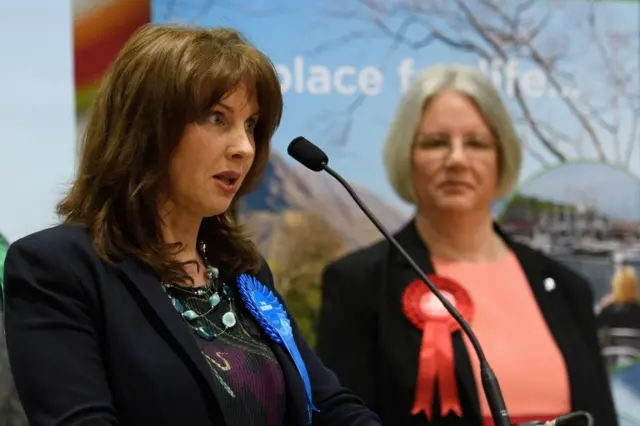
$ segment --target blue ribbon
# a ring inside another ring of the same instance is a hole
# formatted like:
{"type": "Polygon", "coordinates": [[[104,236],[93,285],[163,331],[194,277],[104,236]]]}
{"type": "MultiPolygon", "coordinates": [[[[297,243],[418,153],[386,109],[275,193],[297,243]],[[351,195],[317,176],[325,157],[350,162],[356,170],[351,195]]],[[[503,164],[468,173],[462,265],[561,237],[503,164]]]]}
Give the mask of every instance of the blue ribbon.
{"type": "Polygon", "coordinates": [[[248,309],[269,337],[276,343],[284,346],[290,355],[304,383],[306,393],[308,414],[310,424],[312,419],[312,411],[320,411],[313,405],[310,379],[305,364],[295,342],[291,325],[284,308],[273,292],[253,276],[246,274],[241,274],[237,280],[239,292],[248,309]]]}

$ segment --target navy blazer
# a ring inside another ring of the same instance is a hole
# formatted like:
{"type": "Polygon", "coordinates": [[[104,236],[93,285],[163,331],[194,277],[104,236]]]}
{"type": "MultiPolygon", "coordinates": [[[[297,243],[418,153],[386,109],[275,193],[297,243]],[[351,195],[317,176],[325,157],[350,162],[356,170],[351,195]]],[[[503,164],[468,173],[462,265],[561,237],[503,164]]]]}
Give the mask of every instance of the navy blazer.
{"type": "MultiPolygon", "coordinates": [[[[418,277],[407,262],[384,240],[332,263],[325,270],[323,281],[323,302],[318,331],[317,353],[338,376],[342,383],[351,389],[388,424],[400,426],[481,426],[479,398],[470,359],[477,354],[468,352],[460,331],[453,335],[455,366],[463,418],[452,415],[440,419],[438,409],[431,423],[423,415],[411,416],[422,334],[405,318],[401,308],[401,297],[406,285],[418,277]],[[352,355],[348,358],[340,355],[346,351],[352,355]]],[[[573,271],[544,255],[501,234],[520,262],[542,314],[564,358],[570,384],[572,410],[587,410],[593,415],[596,425],[614,426],[618,424],[607,374],[597,339],[593,300],[589,283],[573,271]],[[558,283],[555,290],[547,291],[543,283],[547,277],[558,283]]],[[[429,274],[434,272],[428,249],[411,221],[394,236],[425,273],[429,274]]]]}
{"type": "MultiPolygon", "coordinates": [[[[133,426],[223,426],[225,422],[214,395],[212,374],[189,328],[175,311],[156,277],[147,268],[132,258],[113,264],[103,262],[93,248],[89,233],[83,228],[61,225],[28,236],[13,243],[8,250],[5,267],[6,308],[5,323],[8,351],[17,389],[26,413],[32,426],[128,425],[133,426]]],[[[376,416],[364,407],[359,399],[340,385],[335,375],[325,367],[301,337],[294,322],[295,337],[310,376],[314,403],[320,412],[313,415],[313,426],[376,426],[380,424],[376,416]]],[[[286,425],[304,426],[309,424],[304,386],[294,364],[285,350],[274,343],[272,347],[284,373],[287,389],[286,425]]],[[[273,278],[266,262],[256,278],[273,289],[273,278]]]]}

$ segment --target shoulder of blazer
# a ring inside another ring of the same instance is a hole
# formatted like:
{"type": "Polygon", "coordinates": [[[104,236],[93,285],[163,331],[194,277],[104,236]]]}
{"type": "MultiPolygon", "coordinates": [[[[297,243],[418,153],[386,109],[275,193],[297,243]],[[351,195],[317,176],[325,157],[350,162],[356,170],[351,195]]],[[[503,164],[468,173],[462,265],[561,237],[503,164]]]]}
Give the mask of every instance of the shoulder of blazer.
{"type": "MultiPolygon", "coordinates": [[[[509,244],[522,265],[527,264],[538,269],[541,277],[552,277],[557,284],[557,287],[560,291],[566,304],[573,314],[582,323],[590,322],[591,317],[594,315],[595,305],[592,287],[587,278],[572,269],[549,257],[539,251],[520,243],[510,241],[509,244]]],[[[531,276],[527,278],[531,281],[531,276]]],[[[531,286],[535,284],[530,282],[531,286]]],[[[543,283],[537,283],[538,286],[543,283]]]]}
{"type": "Polygon", "coordinates": [[[87,229],[82,227],[62,224],[39,231],[33,233],[19,239],[12,243],[11,247],[18,247],[25,250],[38,253],[43,252],[55,257],[72,256],[80,254],[88,255],[92,254],[97,257],[91,241],[90,235],[87,229]]]}
{"type": "MultiPolygon", "coordinates": [[[[32,302],[45,297],[49,300],[65,304],[72,302],[90,318],[97,322],[102,321],[102,299],[100,295],[100,283],[104,276],[104,266],[92,245],[88,230],[79,227],[64,225],[59,225],[26,236],[10,244],[5,260],[5,281],[4,285],[5,301],[5,315],[16,315],[16,311],[12,311],[13,301],[24,299],[32,302]]],[[[17,311],[30,316],[30,311],[17,311]]]]}
{"type": "MultiPolygon", "coordinates": [[[[88,283],[92,282],[91,278],[95,273],[101,261],[93,247],[89,233],[86,228],[68,225],[58,225],[28,235],[17,240],[10,244],[5,261],[7,267],[24,268],[40,270],[41,274],[55,280],[66,282],[66,287],[77,284],[82,286],[85,290],[89,289],[88,283]]],[[[5,289],[10,292],[11,288],[5,289]]]]}
{"type": "Polygon", "coordinates": [[[588,281],[584,276],[565,265],[541,252],[524,244],[513,241],[509,241],[509,244],[519,260],[524,257],[539,264],[541,269],[547,272],[553,272],[567,279],[567,281],[572,282],[579,283],[580,286],[589,285],[588,281]]]}

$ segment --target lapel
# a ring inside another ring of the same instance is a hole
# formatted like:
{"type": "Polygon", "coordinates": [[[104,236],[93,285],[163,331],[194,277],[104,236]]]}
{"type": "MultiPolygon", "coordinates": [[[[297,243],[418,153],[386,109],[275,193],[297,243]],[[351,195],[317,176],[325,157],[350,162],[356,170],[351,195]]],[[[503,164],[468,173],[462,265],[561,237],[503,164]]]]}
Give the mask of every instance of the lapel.
{"type": "MultiPolygon", "coordinates": [[[[454,351],[454,360],[461,402],[468,401],[467,407],[471,408],[476,416],[480,416],[478,393],[470,360],[470,356],[476,357],[474,353],[469,355],[460,330],[452,336],[454,351]]],[[[396,239],[426,275],[435,273],[428,248],[419,236],[413,220],[396,234],[396,239]]],[[[394,293],[395,299],[399,301],[403,290],[410,282],[418,277],[406,260],[394,250],[392,250],[392,271],[397,271],[398,275],[389,281],[395,286],[399,286],[394,293]]],[[[418,358],[421,342],[421,333],[416,328],[412,344],[416,362],[407,366],[414,378],[418,376],[418,358]]]]}
{"type": "Polygon", "coordinates": [[[182,353],[196,369],[209,386],[211,390],[211,398],[215,401],[213,390],[214,385],[212,373],[191,333],[173,307],[169,299],[155,276],[142,265],[132,259],[127,259],[118,264],[116,269],[125,280],[137,300],[142,306],[146,306],[156,318],[158,323],[162,325],[167,333],[177,344],[173,345],[177,351],[182,353]]]}

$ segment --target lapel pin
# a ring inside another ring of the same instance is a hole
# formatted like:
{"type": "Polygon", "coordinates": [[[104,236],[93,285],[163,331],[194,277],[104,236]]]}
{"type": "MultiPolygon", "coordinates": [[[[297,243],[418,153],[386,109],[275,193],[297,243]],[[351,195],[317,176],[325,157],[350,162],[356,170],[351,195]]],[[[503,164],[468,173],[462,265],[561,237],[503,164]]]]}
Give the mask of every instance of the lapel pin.
{"type": "Polygon", "coordinates": [[[556,284],[553,278],[552,278],[549,277],[544,280],[544,286],[546,290],[546,291],[550,292],[554,290],[556,286],[556,284]]]}

